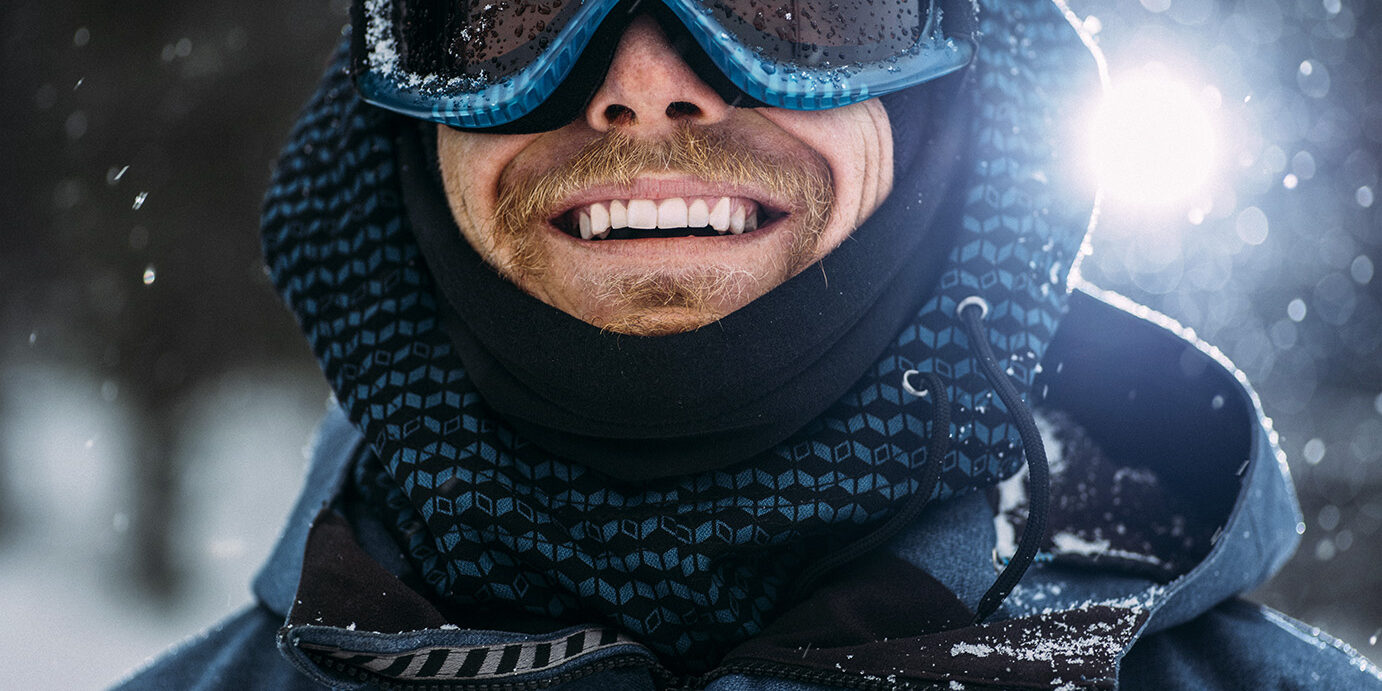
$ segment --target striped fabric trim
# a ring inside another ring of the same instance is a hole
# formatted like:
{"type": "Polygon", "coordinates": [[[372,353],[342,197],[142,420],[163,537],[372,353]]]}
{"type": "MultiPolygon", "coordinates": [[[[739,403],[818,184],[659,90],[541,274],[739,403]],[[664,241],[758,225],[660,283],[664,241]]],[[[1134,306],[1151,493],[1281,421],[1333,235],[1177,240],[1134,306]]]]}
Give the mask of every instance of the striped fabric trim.
{"type": "Polygon", "coordinates": [[[303,649],[326,656],[385,677],[402,680],[447,678],[488,679],[517,676],[551,668],[620,645],[635,643],[612,628],[593,628],[578,631],[559,638],[489,646],[449,647],[431,647],[395,654],[368,653],[305,642],[300,644],[303,649]]]}

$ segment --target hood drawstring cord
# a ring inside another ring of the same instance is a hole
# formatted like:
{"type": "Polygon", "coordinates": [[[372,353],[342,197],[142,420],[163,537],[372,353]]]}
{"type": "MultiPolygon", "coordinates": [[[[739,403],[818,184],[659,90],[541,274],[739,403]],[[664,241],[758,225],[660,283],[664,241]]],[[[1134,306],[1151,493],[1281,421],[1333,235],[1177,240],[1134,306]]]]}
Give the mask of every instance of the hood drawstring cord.
{"type": "Polygon", "coordinates": [[[980,624],[995,611],[1016,585],[1034,560],[1045,534],[1049,499],[1049,471],[1044,445],[1030,410],[1022,400],[1019,393],[997,361],[985,335],[982,322],[989,310],[988,303],[978,296],[970,296],[957,305],[956,312],[965,327],[971,350],[976,356],[982,372],[1007,408],[1021,438],[1028,468],[1029,510],[1017,550],[977,606],[974,624],[980,624]]]}
{"type": "MultiPolygon", "coordinates": [[[[1019,432],[1028,466],[1029,512],[1016,552],[978,603],[972,624],[980,624],[991,615],[1011,592],[1033,561],[1044,537],[1049,501],[1049,474],[1045,449],[1031,412],[997,361],[983,331],[983,321],[989,310],[987,302],[975,295],[960,301],[956,312],[965,328],[971,350],[980,365],[980,370],[1006,406],[1019,432]]],[[[944,381],[936,373],[908,370],[903,374],[902,388],[915,397],[930,396],[934,411],[923,474],[915,492],[899,512],[877,529],[808,568],[794,585],[793,600],[801,601],[820,579],[836,568],[878,547],[916,519],[932,498],[940,478],[942,463],[950,448],[950,402],[944,381]],[[916,389],[910,380],[914,374],[925,382],[921,389],[916,389]]]]}

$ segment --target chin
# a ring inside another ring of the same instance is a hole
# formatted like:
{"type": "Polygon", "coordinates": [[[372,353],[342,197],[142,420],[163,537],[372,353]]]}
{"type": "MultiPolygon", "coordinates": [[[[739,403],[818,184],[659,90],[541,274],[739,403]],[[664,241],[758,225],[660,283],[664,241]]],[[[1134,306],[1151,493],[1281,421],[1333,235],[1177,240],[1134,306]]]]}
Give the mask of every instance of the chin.
{"type": "Polygon", "coordinates": [[[694,331],[719,320],[723,315],[715,313],[674,308],[662,308],[632,311],[619,315],[596,325],[606,331],[627,335],[651,337],[665,336],[694,331]]]}
{"type": "MultiPolygon", "coordinates": [[[[766,291],[765,282],[750,276],[741,270],[716,267],[700,271],[653,272],[637,275],[601,273],[581,276],[582,290],[573,291],[578,299],[555,301],[551,304],[573,316],[606,331],[639,336],[661,336],[692,331],[713,323],[747,304],[766,291]]],[[[767,281],[773,286],[779,281],[767,281]]]]}

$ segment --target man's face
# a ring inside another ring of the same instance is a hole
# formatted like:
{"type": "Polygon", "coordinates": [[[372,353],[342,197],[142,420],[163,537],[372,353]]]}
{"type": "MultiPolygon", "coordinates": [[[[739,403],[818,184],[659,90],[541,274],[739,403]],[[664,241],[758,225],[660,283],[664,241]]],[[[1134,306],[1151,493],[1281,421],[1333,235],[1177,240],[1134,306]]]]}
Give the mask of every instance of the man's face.
{"type": "Polygon", "coordinates": [[[637,19],[623,35],[607,75],[582,118],[556,131],[519,135],[477,134],[439,126],[438,149],[449,205],[465,238],[490,264],[529,294],[590,324],[620,333],[659,335],[688,331],[711,323],[773,289],[834,249],[877,208],[891,190],[893,141],[885,110],[876,99],[843,108],[812,112],[767,108],[732,108],[692,72],[666,40],[656,22],[647,16],[637,19]]]}

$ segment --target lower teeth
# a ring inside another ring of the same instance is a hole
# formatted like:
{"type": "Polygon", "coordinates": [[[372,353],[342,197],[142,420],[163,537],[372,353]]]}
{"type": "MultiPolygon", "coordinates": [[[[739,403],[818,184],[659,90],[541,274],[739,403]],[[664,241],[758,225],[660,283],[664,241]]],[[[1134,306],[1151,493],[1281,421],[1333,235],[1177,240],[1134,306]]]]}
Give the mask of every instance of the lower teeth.
{"type": "MultiPolygon", "coordinates": [[[[732,227],[720,230],[708,225],[699,227],[638,229],[625,227],[621,228],[611,228],[599,233],[590,233],[590,240],[615,239],[660,238],[693,237],[713,237],[729,235],[738,235],[756,230],[758,226],[756,218],[746,221],[741,231],[736,232],[732,227]]],[[[581,229],[575,229],[571,234],[577,237],[582,237],[581,229]]]]}

